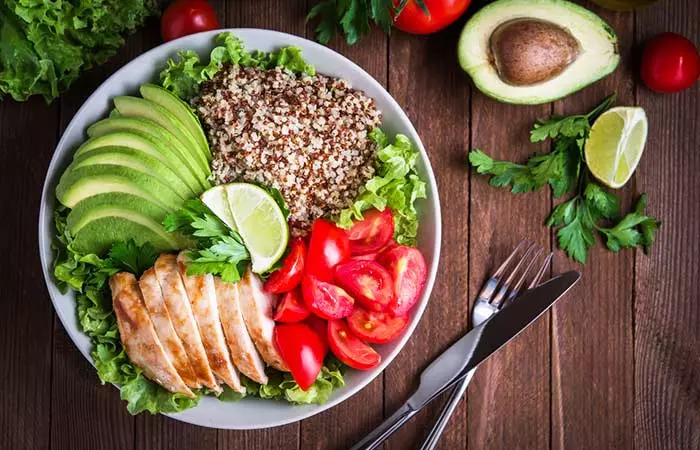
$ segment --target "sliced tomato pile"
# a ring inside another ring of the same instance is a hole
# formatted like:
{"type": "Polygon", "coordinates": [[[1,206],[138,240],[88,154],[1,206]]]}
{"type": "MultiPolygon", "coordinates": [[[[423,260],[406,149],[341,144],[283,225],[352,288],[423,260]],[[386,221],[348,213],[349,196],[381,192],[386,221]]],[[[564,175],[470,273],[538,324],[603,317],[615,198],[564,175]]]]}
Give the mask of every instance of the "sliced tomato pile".
{"type": "Polygon", "coordinates": [[[307,247],[304,240],[297,238],[292,241],[282,267],[271,275],[263,287],[270,293],[281,294],[274,315],[276,345],[300,387],[305,390],[312,385],[320,371],[329,348],[340,361],[351,367],[362,370],[370,369],[380,364],[381,356],[369,344],[381,344],[389,342],[401,336],[408,325],[410,310],[414,307],[423,291],[427,275],[425,260],[418,249],[398,244],[393,240],[395,228],[392,210],[387,208],[383,211],[370,210],[348,230],[343,230],[330,221],[318,219],[314,222],[307,247]]]}

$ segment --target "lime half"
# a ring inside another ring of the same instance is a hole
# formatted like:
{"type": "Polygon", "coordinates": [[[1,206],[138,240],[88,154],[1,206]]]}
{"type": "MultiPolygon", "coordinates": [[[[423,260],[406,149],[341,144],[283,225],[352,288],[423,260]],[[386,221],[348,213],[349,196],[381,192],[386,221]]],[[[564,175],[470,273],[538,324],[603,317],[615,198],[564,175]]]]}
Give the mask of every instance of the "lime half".
{"type": "Polygon", "coordinates": [[[587,165],[592,174],[603,183],[612,188],[618,188],[624,185],[630,178],[634,172],[640,160],[646,143],[648,128],[648,123],[645,111],[639,107],[614,107],[602,114],[593,124],[588,138],[585,145],[585,156],[587,165]]]}
{"type": "Polygon", "coordinates": [[[239,232],[251,256],[253,272],[260,273],[267,271],[277,262],[284,253],[287,246],[289,233],[286,219],[282,211],[271,195],[261,188],[255,185],[244,183],[233,183],[225,186],[231,214],[239,232]]]}
{"type": "Polygon", "coordinates": [[[223,185],[219,185],[208,190],[201,194],[200,198],[205,205],[210,209],[230,228],[235,231],[237,230],[230,208],[225,187],[223,185]]]}

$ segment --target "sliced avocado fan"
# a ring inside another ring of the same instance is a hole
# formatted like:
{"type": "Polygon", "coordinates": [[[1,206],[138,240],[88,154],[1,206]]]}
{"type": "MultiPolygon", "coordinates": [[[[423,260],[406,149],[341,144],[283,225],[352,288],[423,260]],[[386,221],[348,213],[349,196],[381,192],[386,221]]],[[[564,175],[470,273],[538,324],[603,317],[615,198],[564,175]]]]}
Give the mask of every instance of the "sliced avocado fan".
{"type": "Polygon", "coordinates": [[[594,13],[574,3],[563,0],[498,0],[487,5],[473,15],[462,31],[458,45],[458,56],[460,65],[471,77],[476,87],[485,94],[502,102],[520,104],[538,104],[550,102],[568,95],[610,74],[618,67],[620,59],[616,35],[613,29],[594,13]]]}

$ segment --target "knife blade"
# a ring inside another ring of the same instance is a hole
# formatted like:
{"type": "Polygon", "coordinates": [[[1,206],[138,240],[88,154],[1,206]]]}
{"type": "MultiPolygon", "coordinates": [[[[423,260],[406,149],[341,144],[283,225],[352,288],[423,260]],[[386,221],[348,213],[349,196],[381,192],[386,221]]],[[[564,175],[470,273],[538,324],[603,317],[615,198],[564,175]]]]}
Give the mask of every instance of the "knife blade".
{"type": "Polygon", "coordinates": [[[376,429],[355,445],[351,450],[368,449],[375,449],[389,436],[398,429],[426,405],[465,376],[472,369],[476,367],[534,322],[573,287],[582,275],[577,271],[571,271],[554,278],[533,289],[527,291],[509,305],[461,338],[438,357],[421,373],[419,386],[405,403],[376,429]]]}

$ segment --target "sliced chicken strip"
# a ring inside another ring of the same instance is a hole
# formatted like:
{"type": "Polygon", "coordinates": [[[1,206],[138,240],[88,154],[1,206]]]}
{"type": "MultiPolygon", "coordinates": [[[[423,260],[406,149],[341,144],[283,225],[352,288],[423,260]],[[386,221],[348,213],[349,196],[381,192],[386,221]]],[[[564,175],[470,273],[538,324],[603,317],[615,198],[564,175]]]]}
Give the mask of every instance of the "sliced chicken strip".
{"type": "Polygon", "coordinates": [[[248,332],[265,362],[278,370],[289,371],[274,343],[273,334],[275,325],[273,319],[273,309],[276,301],[275,296],[264,291],[260,278],[249,269],[238,284],[239,301],[248,332]]]}
{"type": "Polygon", "coordinates": [[[128,356],[135,365],[142,369],[145,376],[159,384],[170,392],[181,393],[189,397],[194,397],[193,393],[187,386],[167,357],[164,349],[159,340],[143,300],[136,277],[132,273],[121,272],[112,276],[109,281],[113,302],[114,311],[116,316],[121,340],[128,356]]]}
{"type": "Polygon", "coordinates": [[[261,384],[268,384],[268,378],[265,373],[265,365],[258,352],[247,330],[240,307],[238,288],[238,284],[225,282],[216,276],[215,281],[216,294],[221,322],[233,362],[238,369],[249,378],[261,384]]]}
{"type": "Polygon", "coordinates": [[[173,326],[163,296],[162,291],[155,273],[155,269],[151,268],[144,272],[139,281],[139,285],[144,301],[157,335],[165,351],[166,355],[177,371],[185,383],[192,388],[200,388],[201,384],[198,380],[190,363],[184,347],[173,326]]]}
{"type": "Polygon", "coordinates": [[[209,363],[215,375],[235,391],[244,392],[238,373],[230,357],[220,319],[213,276],[209,274],[191,276],[187,275],[186,263],[188,259],[184,252],[180,252],[177,258],[177,263],[200,333],[208,358],[209,363]]]}
{"type": "Polygon", "coordinates": [[[217,382],[212,371],[188,297],[178,269],[176,255],[170,254],[161,254],[157,259],[154,267],[173,326],[181,340],[188,356],[191,365],[200,383],[217,393],[221,393],[222,389],[217,382]]]}

